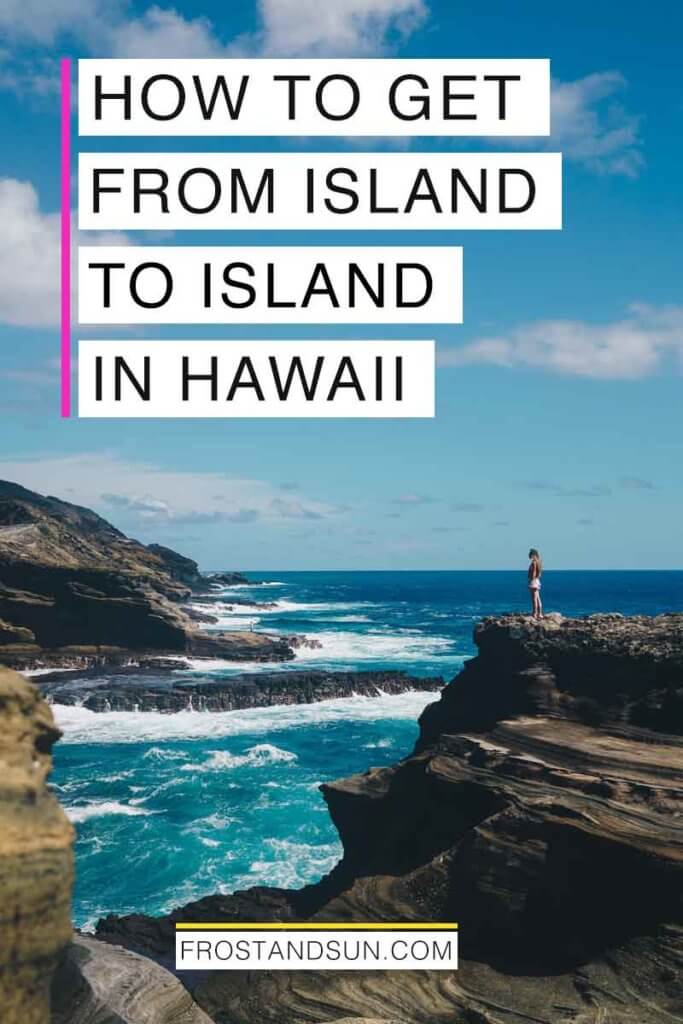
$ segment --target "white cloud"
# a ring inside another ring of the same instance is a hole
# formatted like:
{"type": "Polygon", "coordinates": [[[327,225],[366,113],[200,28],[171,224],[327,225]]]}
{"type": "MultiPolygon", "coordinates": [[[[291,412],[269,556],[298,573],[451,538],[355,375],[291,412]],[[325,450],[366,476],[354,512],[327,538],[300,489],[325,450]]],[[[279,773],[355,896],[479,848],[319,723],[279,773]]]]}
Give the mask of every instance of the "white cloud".
{"type": "Polygon", "coordinates": [[[304,501],[296,500],[286,500],[277,496],[272,498],[269,504],[269,513],[279,518],[288,519],[307,519],[307,520],[324,518],[323,513],[319,509],[312,507],[304,501]]]}
{"type": "Polygon", "coordinates": [[[28,459],[0,460],[0,478],[17,482],[31,489],[95,509],[124,528],[155,527],[184,524],[249,523],[259,519],[274,523],[302,519],[322,519],[336,516],[339,511],[336,506],[302,496],[296,503],[282,503],[280,488],[266,481],[244,478],[233,478],[221,472],[190,472],[170,471],[157,466],[125,459],[106,452],[28,459]]]}
{"type": "Polygon", "coordinates": [[[507,367],[524,366],[545,369],[556,373],[604,379],[632,379],[644,377],[660,369],[668,354],[683,360],[683,307],[656,307],[636,304],[630,308],[626,316],[618,321],[602,324],[560,319],[529,322],[499,336],[479,338],[463,346],[448,348],[439,352],[438,361],[441,366],[461,366],[482,363],[507,367]]]}
{"type": "Polygon", "coordinates": [[[52,326],[58,322],[60,281],[59,230],[59,213],[45,214],[40,211],[37,194],[31,183],[3,178],[0,182],[0,220],[3,230],[3,243],[0,249],[0,320],[8,324],[24,326],[52,326]]]}
{"type": "Polygon", "coordinates": [[[573,81],[553,80],[551,86],[551,134],[547,139],[508,137],[488,140],[517,150],[521,148],[539,150],[561,151],[565,159],[581,165],[591,172],[602,175],[617,175],[636,178],[644,164],[640,131],[642,118],[629,112],[618,98],[627,90],[627,80],[618,71],[599,71],[573,81]]]}
{"type": "Polygon", "coordinates": [[[0,48],[0,89],[10,91],[22,98],[29,96],[39,98],[48,98],[53,104],[60,91],[59,59],[48,55],[32,55],[28,57],[16,54],[9,50],[0,48]]]}
{"type": "Polygon", "coordinates": [[[326,3],[315,0],[259,0],[259,11],[262,23],[262,31],[258,36],[259,48],[263,55],[288,56],[331,56],[340,55],[361,56],[383,52],[393,39],[405,38],[425,21],[429,9],[423,0],[336,0],[326,3]]]}
{"type": "Polygon", "coordinates": [[[3,0],[0,4],[0,27],[7,38],[51,46],[62,35],[66,34],[78,37],[89,31],[89,24],[96,28],[110,18],[121,18],[124,14],[123,4],[113,0],[31,0],[3,0]]]}
{"type": "MultiPolygon", "coordinates": [[[[3,243],[0,249],[0,322],[14,326],[51,327],[59,324],[60,296],[60,216],[58,212],[46,213],[40,210],[37,192],[30,182],[7,178],[0,180],[0,221],[3,233],[3,243]]],[[[112,232],[88,232],[88,244],[126,244],[127,239],[124,235],[112,232]]],[[[72,301],[75,320],[76,300],[76,245],[72,244],[73,259],[72,274],[73,290],[72,301]]],[[[74,228],[74,244],[77,238],[74,228]]]]}
{"type": "Polygon", "coordinates": [[[639,131],[641,118],[629,113],[617,100],[617,96],[625,90],[627,82],[618,71],[607,71],[591,74],[573,82],[553,82],[551,96],[551,147],[561,149],[567,157],[598,173],[636,177],[643,164],[639,131]]]}
{"type": "Polygon", "coordinates": [[[187,19],[173,9],[164,9],[154,4],[140,18],[125,20],[112,24],[106,37],[108,56],[134,58],[161,56],[169,58],[205,58],[226,56],[225,50],[208,18],[202,17],[187,19]]]}
{"type": "MultiPolygon", "coordinates": [[[[14,43],[55,48],[62,39],[75,42],[84,54],[106,57],[193,57],[198,58],[226,56],[227,52],[209,19],[204,17],[186,18],[171,7],[150,6],[138,17],[129,16],[129,4],[123,0],[42,0],[0,0],[0,30],[14,43]]],[[[0,50],[0,86],[19,92],[29,89],[42,94],[59,90],[59,70],[55,58],[33,54],[26,56],[16,51],[0,50]]]]}
{"type": "Polygon", "coordinates": [[[230,40],[222,39],[212,22],[205,16],[187,18],[173,8],[152,4],[138,17],[130,16],[130,5],[122,0],[27,0],[2,0],[0,7],[0,28],[10,40],[52,47],[61,37],[71,37],[94,55],[124,57],[217,57],[237,54],[294,56],[366,55],[381,52],[416,29],[427,17],[426,0],[335,0],[326,4],[315,0],[258,0],[259,31],[230,40]]]}

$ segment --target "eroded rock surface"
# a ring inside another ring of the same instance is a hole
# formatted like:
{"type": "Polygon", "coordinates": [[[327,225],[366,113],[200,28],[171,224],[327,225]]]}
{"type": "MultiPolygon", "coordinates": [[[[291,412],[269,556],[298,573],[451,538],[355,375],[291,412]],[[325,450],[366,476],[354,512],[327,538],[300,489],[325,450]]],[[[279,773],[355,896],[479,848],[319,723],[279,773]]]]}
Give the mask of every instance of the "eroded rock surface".
{"type": "Polygon", "coordinates": [[[50,710],[32,685],[13,672],[0,668],[0,1019],[3,1024],[47,1024],[49,1017],[49,990],[50,978],[58,958],[71,936],[70,907],[72,876],[72,829],[57,801],[45,784],[51,768],[51,748],[58,735],[50,710]]]}
{"type": "Polygon", "coordinates": [[[486,620],[475,631],[479,653],[423,714],[416,753],[391,768],[374,770],[322,787],[345,850],[342,861],[323,882],[296,892],[263,889],[207,898],[163,918],[107,917],[98,927],[99,936],[172,963],[175,920],[460,921],[461,969],[457,972],[208,972],[206,976],[181,975],[196,1001],[217,1024],[307,1024],[361,1018],[417,1024],[667,1024],[683,1017],[683,778],[680,708],[683,685],[683,615],[648,618],[599,616],[567,621],[555,616],[538,624],[518,615],[486,620]]]}
{"type": "Polygon", "coordinates": [[[432,692],[440,690],[445,682],[439,677],[416,677],[400,672],[341,672],[317,670],[236,675],[223,679],[211,678],[203,681],[191,676],[184,678],[177,671],[167,679],[159,680],[157,668],[152,668],[156,678],[152,682],[137,674],[112,677],[95,674],[87,678],[64,679],[64,673],[57,673],[46,681],[42,678],[38,680],[42,692],[55,703],[81,706],[96,712],[135,710],[173,712],[189,709],[214,712],[278,705],[304,704],[356,695],[375,696],[400,693],[412,690],[432,692]]]}
{"type": "Polygon", "coordinates": [[[103,943],[84,935],[77,935],[64,954],[53,982],[51,1024],[212,1024],[211,1020],[194,1002],[186,989],[176,977],[149,959],[118,947],[103,943]]]}
{"type": "Polygon", "coordinates": [[[203,633],[182,606],[195,592],[204,593],[214,584],[228,579],[246,583],[241,574],[227,574],[209,579],[203,577],[194,561],[158,544],[147,546],[126,536],[93,511],[49,496],[43,496],[10,482],[0,480],[0,662],[26,671],[37,667],[71,665],[85,669],[98,661],[104,664],[121,659],[122,653],[177,652],[194,656],[238,660],[279,661],[294,657],[292,649],[282,640],[255,633],[203,633]]]}

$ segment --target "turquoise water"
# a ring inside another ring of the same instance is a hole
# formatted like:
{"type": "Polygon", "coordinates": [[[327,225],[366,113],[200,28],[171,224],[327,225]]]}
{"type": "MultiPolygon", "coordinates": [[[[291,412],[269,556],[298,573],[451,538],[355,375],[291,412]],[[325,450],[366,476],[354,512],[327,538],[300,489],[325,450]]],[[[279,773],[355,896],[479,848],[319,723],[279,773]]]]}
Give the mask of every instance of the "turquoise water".
{"type": "MultiPolygon", "coordinates": [[[[342,852],[318,787],[321,782],[390,762],[410,752],[417,734],[416,716],[436,694],[410,693],[394,697],[354,698],[306,706],[259,709],[220,714],[92,713],[80,708],[54,708],[65,737],[55,750],[54,785],[77,829],[77,877],[73,915],[78,926],[91,927],[105,912],[161,912],[206,894],[259,884],[298,886],[317,879],[332,867],[342,852]]],[[[296,661],[281,667],[281,671],[318,666],[361,669],[402,668],[415,674],[453,676],[472,651],[472,626],[482,615],[527,608],[524,574],[453,572],[252,574],[269,585],[225,589],[216,600],[217,628],[243,628],[317,636],[323,647],[301,651],[296,661]],[[232,600],[274,603],[267,611],[249,603],[230,608],[232,600]]],[[[571,615],[602,611],[651,614],[683,608],[683,572],[551,572],[544,575],[545,607],[571,615]]],[[[194,667],[194,678],[217,679],[245,669],[218,662],[194,667]]],[[[253,665],[254,672],[273,667],[253,665]]]]}

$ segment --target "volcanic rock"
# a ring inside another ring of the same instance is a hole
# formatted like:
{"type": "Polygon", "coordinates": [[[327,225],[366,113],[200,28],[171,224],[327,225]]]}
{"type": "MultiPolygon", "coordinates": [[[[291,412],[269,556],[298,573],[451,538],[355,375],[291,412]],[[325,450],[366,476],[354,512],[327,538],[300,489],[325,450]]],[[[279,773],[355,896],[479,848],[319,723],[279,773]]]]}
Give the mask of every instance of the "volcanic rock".
{"type": "Polygon", "coordinates": [[[295,1024],[363,1018],[418,1024],[599,1024],[672,1024],[683,1008],[683,745],[679,718],[683,671],[683,615],[627,618],[603,615],[579,619],[552,618],[537,623],[518,615],[485,620],[474,632],[479,653],[422,716],[420,737],[414,754],[390,768],[376,769],[321,787],[343,844],[343,860],[321,883],[296,891],[257,889],[206,898],[158,919],[138,915],[106,918],[98,924],[98,937],[171,962],[175,921],[249,920],[383,922],[459,921],[461,970],[430,972],[181,972],[196,1001],[217,1024],[295,1024]]]}
{"type": "Polygon", "coordinates": [[[121,948],[99,942],[86,935],[77,935],[64,954],[54,978],[52,989],[52,1011],[51,1024],[212,1024],[211,1020],[194,1002],[179,980],[156,963],[121,948]]]}
{"type": "Polygon", "coordinates": [[[328,672],[320,670],[233,675],[227,678],[198,679],[194,676],[183,678],[177,671],[168,679],[158,680],[158,659],[152,659],[150,671],[156,674],[152,683],[132,669],[130,675],[111,677],[96,674],[65,679],[65,672],[41,677],[37,681],[44,695],[56,704],[79,705],[96,712],[113,711],[149,711],[176,712],[189,709],[215,712],[276,705],[305,704],[357,695],[370,696],[415,691],[436,692],[443,686],[443,679],[432,677],[414,677],[401,672],[328,672]]]}
{"type": "Polygon", "coordinates": [[[211,585],[199,572],[195,562],[161,545],[146,546],[126,536],[91,510],[33,492],[15,484],[0,480],[0,655],[3,663],[20,669],[62,664],[64,658],[115,655],[117,651],[148,652],[183,652],[197,656],[276,661],[294,656],[285,643],[260,634],[202,634],[181,605],[195,593],[207,592],[211,585]]]}
{"type": "Polygon", "coordinates": [[[259,585],[261,581],[250,581],[246,576],[241,573],[235,572],[214,572],[207,574],[206,579],[212,584],[223,586],[240,586],[247,585],[254,586],[259,585]]]}

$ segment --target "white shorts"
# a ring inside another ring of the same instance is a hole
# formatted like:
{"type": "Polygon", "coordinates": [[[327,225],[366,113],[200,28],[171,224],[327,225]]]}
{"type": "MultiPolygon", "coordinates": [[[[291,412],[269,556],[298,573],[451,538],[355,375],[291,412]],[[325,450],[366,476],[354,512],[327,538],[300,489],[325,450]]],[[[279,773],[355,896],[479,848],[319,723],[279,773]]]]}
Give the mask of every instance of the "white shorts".
{"type": "Polygon", "coordinates": [[[541,590],[541,583],[540,579],[536,578],[529,581],[529,589],[534,590],[541,590]]]}

